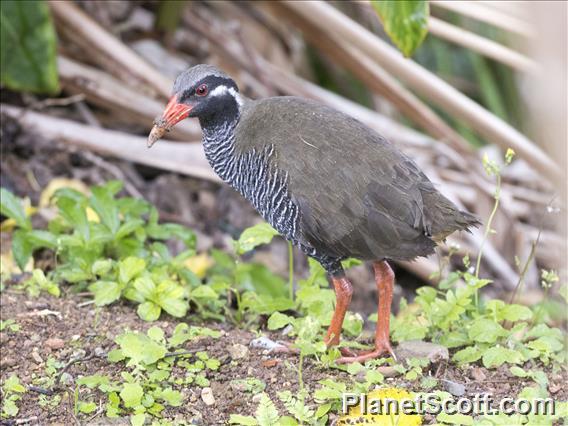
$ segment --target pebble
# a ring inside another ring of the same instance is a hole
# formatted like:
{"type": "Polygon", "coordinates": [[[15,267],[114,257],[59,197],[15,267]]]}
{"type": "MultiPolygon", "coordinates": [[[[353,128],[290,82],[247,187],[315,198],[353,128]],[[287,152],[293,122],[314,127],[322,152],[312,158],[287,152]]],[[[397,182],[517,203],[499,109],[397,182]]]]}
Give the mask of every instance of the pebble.
{"type": "Polygon", "coordinates": [[[476,367],[475,366],[472,370],[471,374],[472,378],[479,382],[485,381],[487,377],[486,376],[484,372],[480,368],[476,367]]]}
{"type": "Polygon", "coordinates": [[[444,379],[441,379],[444,389],[445,390],[454,396],[463,396],[465,393],[465,386],[462,384],[448,380],[444,379]]]}
{"type": "Polygon", "coordinates": [[[201,393],[201,397],[204,403],[209,406],[214,405],[216,401],[215,400],[212,389],[210,387],[206,387],[202,389],[201,393]]]}
{"type": "Polygon", "coordinates": [[[74,379],[72,375],[70,373],[64,372],[65,373],[61,374],[60,381],[62,384],[68,385],[72,385],[74,383],[74,379]]]}
{"type": "Polygon", "coordinates": [[[280,363],[280,360],[278,359],[271,359],[263,361],[263,366],[266,368],[270,368],[274,367],[280,363]]]}
{"type": "Polygon", "coordinates": [[[63,348],[65,345],[65,341],[59,338],[49,338],[44,342],[45,346],[46,346],[52,350],[57,350],[63,348]]]}
{"type": "Polygon", "coordinates": [[[245,346],[237,343],[237,344],[232,345],[228,350],[230,354],[233,359],[242,359],[248,357],[249,353],[249,349],[245,346]]]}
{"type": "Polygon", "coordinates": [[[265,336],[262,336],[258,338],[251,341],[249,345],[252,348],[264,349],[273,350],[277,348],[284,346],[270,339],[265,336]]]}
{"type": "Polygon", "coordinates": [[[396,355],[403,360],[411,358],[425,358],[429,359],[431,363],[440,363],[438,362],[449,360],[449,353],[447,348],[441,345],[417,340],[412,340],[408,341],[402,342],[397,346],[396,355]]]}
{"type": "Polygon", "coordinates": [[[106,352],[102,347],[96,347],[94,350],[94,352],[95,356],[100,357],[105,357],[107,353],[106,352]]]}
{"type": "Polygon", "coordinates": [[[37,364],[41,364],[44,362],[40,355],[39,354],[36,350],[33,350],[30,355],[31,355],[31,357],[35,362],[37,364]]]}
{"type": "Polygon", "coordinates": [[[252,402],[255,404],[259,403],[259,402],[262,397],[262,393],[257,393],[259,394],[255,394],[252,398],[252,402]]]}
{"type": "Polygon", "coordinates": [[[8,357],[4,358],[3,357],[1,361],[0,359],[0,365],[3,369],[15,366],[17,363],[17,361],[15,359],[8,357]]]}

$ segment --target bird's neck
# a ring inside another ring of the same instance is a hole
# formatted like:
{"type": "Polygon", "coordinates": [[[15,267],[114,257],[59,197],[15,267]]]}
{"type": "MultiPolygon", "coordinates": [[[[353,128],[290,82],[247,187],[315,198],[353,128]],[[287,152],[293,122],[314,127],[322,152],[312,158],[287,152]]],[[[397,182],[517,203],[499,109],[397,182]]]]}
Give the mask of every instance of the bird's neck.
{"type": "Polygon", "coordinates": [[[239,121],[240,115],[240,108],[235,98],[234,102],[227,102],[226,107],[220,111],[214,114],[200,118],[200,123],[203,133],[203,144],[205,155],[215,172],[225,181],[229,183],[233,180],[235,171],[234,157],[235,151],[235,129],[239,121]]]}

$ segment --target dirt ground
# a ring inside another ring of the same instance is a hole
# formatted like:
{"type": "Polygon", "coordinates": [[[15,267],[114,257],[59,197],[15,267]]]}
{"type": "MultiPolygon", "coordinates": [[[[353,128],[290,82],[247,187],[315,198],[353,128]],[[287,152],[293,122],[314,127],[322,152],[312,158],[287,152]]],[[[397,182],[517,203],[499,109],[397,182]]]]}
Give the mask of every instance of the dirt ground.
{"type": "MultiPolygon", "coordinates": [[[[41,408],[38,403],[42,389],[26,392],[18,403],[20,410],[17,420],[30,419],[30,424],[74,424],[77,420],[73,413],[74,382],[80,376],[98,374],[118,377],[125,365],[109,363],[106,358],[108,351],[117,348],[113,338],[127,329],[143,331],[154,325],[161,327],[168,335],[179,321],[164,315],[160,321],[148,323],[141,320],[131,305],[121,303],[100,309],[84,302],[89,299],[71,294],[58,298],[41,296],[35,300],[9,289],[0,295],[2,319],[15,319],[22,328],[17,332],[2,332],[0,339],[2,381],[15,372],[24,385],[31,385],[33,379],[44,374],[46,360],[51,356],[66,366],[70,360],[82,355],[89,360],[71,364],[66,368],[67,382],[58,391],[62,398],[58,407],[41,408]],[[64,345],[57,350],[50,344],[54,338],[63,340],[64,345]]],[[[163,414],[166,418],[201,425],[225,424],[231,413],[250,415],[257,409],[252,394],[229,384],[230,380],[254,377],[266,383],[266,392],[277,402],[277,391],[289,390],[295,393],[298,389],[297,373],[293,367],[299,361],[294,355],[271,355],[262,350],[251,348],[245,358],[231,359],[229,348],[236,344],[242,344],[248,348],[251,340],[258,336],[254,333],[237,329],[222,323],[213,323],[206,326],[224,331],[220,339],[206,338],[186,344],[183,350],[202,349],[222,362],[219,370],[206,373],[216,401],[214,405],[208,407],[200,397],[201,388],[196,386],[178,387],[187,400],[180,408],[168,408],[163,414]]],[[[517,394],[523,388],[531,383],[510,376],[506,369],[488,370],[474,366],[464,370],[445,364],[431,365],[428,374],[465,385],[467,395],[489,391],[496,399],[517,394]]],[[[308,360],[305,366],[303,377],[306,388],[313,391],[319,387],[318,381],[329,378],[335,381],[348,380],[346,373],[319,368],[308,360]]],[[[567,400],[568,394],[565,384],[568,380],[568,374],[550,374],[549,392],[558,400],[567,400]]],[[[387,379],[387,384],[398,387],[414,387],[400,376],[387,379]]],[[[101,416],[102,410],[93,416],[83,424],[108,424],[109,420],[101,416]]],[[[119,418],[111,424],[128,424],[128,418],[119,418]]],[[[190,313],[186,321],[192,322],[190,313]]],[[[17,424],[7,421],[2,424],[17,424]]],[[[271,336],[276,340],[282,336],[271,336]]]]}

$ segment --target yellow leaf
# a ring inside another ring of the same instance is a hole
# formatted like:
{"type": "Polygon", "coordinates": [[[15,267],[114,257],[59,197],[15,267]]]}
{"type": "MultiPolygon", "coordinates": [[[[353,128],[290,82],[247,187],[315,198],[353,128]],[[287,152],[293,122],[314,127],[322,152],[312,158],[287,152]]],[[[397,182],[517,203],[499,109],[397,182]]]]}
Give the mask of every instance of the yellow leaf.
{"type": "Polygon", "coordinates": [[[65,178],[53,178],[42,192],[40,196],[39,206],[40,208],[47,207],[51,205],[52,198],[56,191],[63,188],[68,188],[73,189],[86,195],[89,195],[89,190],[87,186],[82,182],[78,180],[65,178]]]}
{"type": "MultiPolygon", "coordinates": [[[[56,191],[63,188],[68,188],[73,189],[87,196],[90,195],[89,187],[80,180],[64,178],[53,178],[43,191],[40,196],[39,206],[40,208],[52,206],[52,198],[56,191]]],[[[88,221],[100,223],[100,219],[97,213],[92,208],[88,207],[86,209],[86,213],[88,221]]]]}
{"type": "Polygon", "coordinates": [[[214,263],[212,259],[205,253],[204,253],[188,258],[184,263],[185,266],[194,273],[197,277],[202,278],[204,277],[207,271],[214,263]]]}
{"type": "MultiPolygon", "coordinates": [[[[8,280],[15,274],[21,274],[22,272],[14,260],[12,252],[9,252],[0,254],[0,277],[2,281],[8,280]]],[[[25,269],[25,272],[31,272],[33,269],[33,258],[30,258],[24,269],[25,269]]]]}

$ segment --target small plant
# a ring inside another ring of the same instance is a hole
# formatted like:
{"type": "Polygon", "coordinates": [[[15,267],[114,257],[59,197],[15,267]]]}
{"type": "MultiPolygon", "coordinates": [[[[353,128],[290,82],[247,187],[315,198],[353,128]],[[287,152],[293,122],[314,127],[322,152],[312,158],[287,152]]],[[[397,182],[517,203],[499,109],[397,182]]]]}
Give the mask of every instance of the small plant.
{"type": "Polygon", "coordinates": [[[19,378],[15,375],[11,375],[8,379],[4,381],[2,388],[2,417],[5,418],[10,417],[14,417],[18,414],[19,410],[17,406],[16,402],[21,399],[21,394],[26,392],[25,388],[20,382],[19,378]]]}

